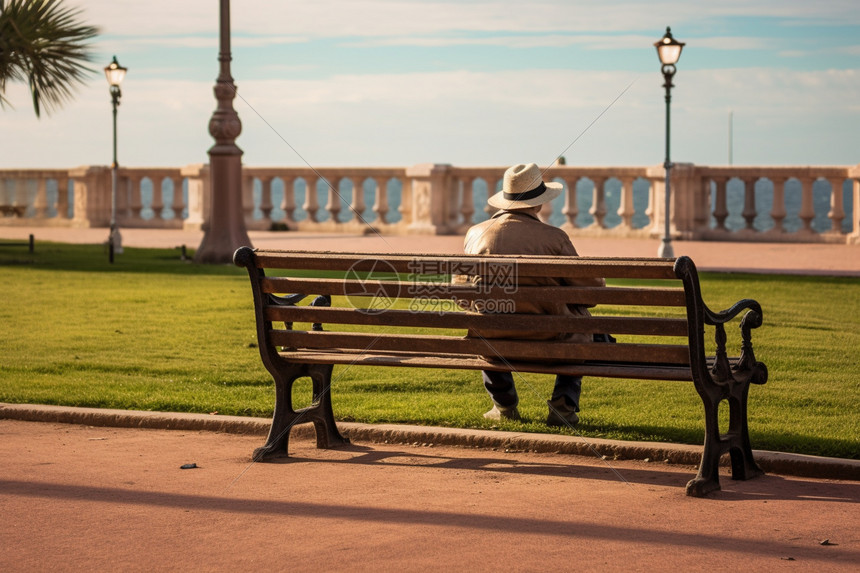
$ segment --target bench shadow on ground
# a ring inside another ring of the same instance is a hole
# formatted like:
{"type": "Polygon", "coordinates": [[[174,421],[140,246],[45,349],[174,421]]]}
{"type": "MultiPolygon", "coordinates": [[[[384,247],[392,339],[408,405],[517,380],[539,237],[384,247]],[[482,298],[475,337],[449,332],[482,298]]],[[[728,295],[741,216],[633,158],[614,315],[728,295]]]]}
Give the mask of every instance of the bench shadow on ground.
{"type": "MultiPolygon", "coordinates": [[[[318,463],[340,465],[358,464],[374,466],[396,466],[429,468],[441,470],[467,470],[479,472],[593,480],[675,488],[680,488],[682,496],[687,482],[695,476],[697,468],[692,466],[673,466],[669,469],[661,462],[600,460],[596,458],[587,462],[581,456],[569,456],[571,463],[524,461],[518,459],[518,454],[526,453],[518,450],[493,456],[473,455],[476,450],[463,447],[464,457],[426,453],[429,448],[418,446],[394,446],[402,449],[392,451],[390,445],[384,448],[367,445],[351,444],[328,450],[307,450],[298,455],[291,453],[290,457],[276,457],[263,462],[281,464],[304,463],[318,463]],[[314,457],[313,452],[320,452],[320,457],[314,457]]],[[[757,500],[798,500],[860,503],[860,483],[846,482],[826,482],[768,474],[749,480],[732,480],[728,468],[722,468],[720,478],[722,490],[711,494],[708,498],[730,501],[757,500]]],[[[527,453],[531,459],[543,454],[527,453]]]]}
{"type": "Polygon", "coordinates": [[[375,507],[359,504],[299,500],[267,499],[145,490],[81,484],[49,483],[0,479],[0,490],[4,495],[88,503],[109,504],[122,507],[146,506],[200,512],[221,512],[231,514],[289,516],[293,518],[335,520],[339,522],[380,523],[485,530],[494,534],[505,533],[574,537],[596,541],[616,541],[620,539],[635,539],[637,543],[666,548],[686,548],[699,552],[706,548],[723,551],[729,546],[734,553],[780,558],[785,555],[794,555],[805,560],[827,563],[842,563],[855,558],[856,553],[849,545],[831,548],[823,555],[816,546],[800,547],[794,542],[770,541],[766,543],[727,532],[722,534],[672,530],[658,530],[646,525],[612,524],[592,520],[586,515],[568,518],[548,517],[535,518],[457,511],[425,509],[417,507],[375,507]]]}

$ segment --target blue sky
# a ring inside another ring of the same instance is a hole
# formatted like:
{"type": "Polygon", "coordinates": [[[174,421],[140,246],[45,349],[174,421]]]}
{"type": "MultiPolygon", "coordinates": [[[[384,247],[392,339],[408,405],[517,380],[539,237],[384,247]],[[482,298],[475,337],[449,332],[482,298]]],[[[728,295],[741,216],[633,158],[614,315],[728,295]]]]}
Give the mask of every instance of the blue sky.
{"type": "MultiPolygon", "coordinates": [[[[564,156],[571,165],[657,165],[664,158],[664,100],[659,63],[653,46],[670,24],[676,38],[687,43],[678,65],[672,104],[672,160],[722,166],[728,162],[729,112],[733,114],[733,160],[738,165],[858,164],[860,157],[860,4],[855,0],[737,0],[672,2],[548,0],[543,2],[489,1],[234,0],[232,5],[233,73],[240,97],[234,101],[244,128],[236,143],[244,150],[243,163],[254,166],[409,165],[424,163],[503,166],[521,162],[549,163],[578,137],[564,156]]],[[[0,167],[64,167],[111,163],[110,96],[101,70],[115,54],[128,69],[119,116],[119,163],[130,166],[178,166],[206,162],[211,140],[206,127],[216,105],[212,90],[218,71],[218,0],[68,0],[102,31],[93,46],[95,71],[71,104],[37,121],[23,85],[13,85],[6,95],[16,108],[0,112],[2,147],[0,167]]]]}

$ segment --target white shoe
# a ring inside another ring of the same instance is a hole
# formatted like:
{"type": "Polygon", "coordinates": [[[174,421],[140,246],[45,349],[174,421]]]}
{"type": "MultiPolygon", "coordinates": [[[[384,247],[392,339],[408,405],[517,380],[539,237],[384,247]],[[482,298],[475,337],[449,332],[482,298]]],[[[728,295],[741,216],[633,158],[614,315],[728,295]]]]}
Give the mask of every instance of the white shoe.
{"type": "Polygon", "coordinates": [[[509,420],[521,420],[520,415],[516,406],[508,407],[502,407],[495,404],[492,409],[482,415],[485,419],[494,420],[508,419],[509,420]]]}

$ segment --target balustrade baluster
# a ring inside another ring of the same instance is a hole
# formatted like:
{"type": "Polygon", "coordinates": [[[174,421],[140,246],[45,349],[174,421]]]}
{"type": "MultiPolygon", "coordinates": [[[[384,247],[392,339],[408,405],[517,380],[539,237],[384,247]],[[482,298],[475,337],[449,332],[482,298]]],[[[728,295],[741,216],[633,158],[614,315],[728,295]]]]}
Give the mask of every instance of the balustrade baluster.
{"type": "Polygon", "coordinates": [[[14,179],[14,198],[12,204],[17,207],[23,208],[25,211],[29,206],[27,187],[28,180],[19,176],[18,178],[14,179]]]}
{"type": "Polygon", "coordinates": [[[801,203],[799,217],[802,223],[802,232],[812,232],[812,222],[814,218],[813,189],[814,178],[808,177],[800,177],[801,189],[801,203]]]}
{"type": "Polygon", "coordinates": [[[460,180],[462,184],[462,191],[460,209],[460,214],[462,218],[462,222],[464,226],[469,226],[472,224],[473,216],[475,211],[474,206],[474,199],[473,195],[474,191],[474,177],[462,177],[460,180]]]}
{"type": "MultiPolygon", "coordinates": [[[[128,176],[128,181],[130,197],[129,209],[131,213],[130,219],[138,223],[141,219],[142,208],[143,210],[141,191],[142,176],[128,176]]],[[[155,187],[155,183],[153,181],[153,187],[155,187]]]]}
{"type": "Polygon", "coordinates": [[[69,204],[68,181],[68,177],[59,177],[56,179],[57,185],[57,204],[56,202],[57,216],[60,219],[69,219],[69,204]]]}
{"type": "Polygon", "coordinates": [[[262,214],[262,220],[266,229],[271,228],[271,214],[274,206],[272,202],[272,192],[271,188],[274,177],[271,176],[259,177],[261,185],[261,193],[260,210],[262,214]]]}
{"type": "MultiPolygon", "coordinates": [[[[164,179],[161,177],[157,177],[153,182],[152,202],[151,207],[153,214],[153,219],[162,221],[163,217],[164,202],[163,195],[163,187],[164,179]]],[[[120,210],[119,206],[120,202],[118,192],[117,209],[118,215],[120,210]]],[[[118,183],[118,189],[120,187],[118,183]]]]}
{"type": "Polygon", "coordinates": [[[714,177],[713,180],[716,186],[715,205],[713,215],[716,221],[716,229],[719,230],[726,231],[725,222],[729,214],[727,207],[727,193],[726,191],[728,179],[727,177],[714,177]]]}
{"type": "Polygon", "coordinates": [[[404,177],[399,179],[401,183],[401,199],[399,209],[402,224],[408,224],[413,221],[412,214],[413,192],[412,178],[404,177]]]}
{"type": "Polygon", "coordinates": [[[14,197],[13,190],[14,180],[3,176],[0,180],[0,205],[12,205],[14,201],[14,197]]]}
{"type": "MultiPolygon", "coordinates": [[[[491,197],[497,192],[496,188],[498,180],[492,177],[486,177],[485,179],[487,191],[487,200],[491,197]]],[[[485,200],[485,205],[484,210],[490,218],[499,210],[494,207],[490,206],[485,200]]]]}
{"type": "Polygon", "coordinates": [[[387,187],[387,180],[383,177],[377,177],[374,179],[375,185],[375,194],[372,209],[376,216],[376,224],[387,224],[386,216],[389,210],[387,187]]]}
{"type": "Polygon", "coordinates": [[[317,183],[319,179],[317,176],[309,176],[305,177],[306,184],[305,201],[302,208],[307,212],[309,221],[318,222],[317,215],[319,207],[317,191],[317,183]]]}
{"type": "Polygon", "coordinates": [[[853,207],[852,219],[849,231],[850,235],[853,240],[852,244],[860,244],[860,177],[854,176],[851,182],[852,195],[851,195],[853,207]]]}
{"type": "Polygon", "coordinates": [[[827,217],[831,220],[831,231],[835,233],[842,233],[842,224],[845,217],[843,202],[843,178],[827,178],[831,186],[830,203],[830,210],[827,217]]]}
{"type": "Polygon", "coordinates": [[[34,218],[42,219],[46,217],[48,211],[47,190],[47,180],[44,176],[37,179],[37,189],[33,204],[34,210],[34,218]]]}
{"type": "Polygon", "coordinates": [[[452,227],[459,224],[460,215],[461,193],[462,188],[461,181],[458,177],[452,176],[450,182],[447,196],[444,202],[445,214],[445,225],[452,227]]]}
{"type": "Polygon", "coordinates": [[[576,219],[578,215],[578,208],[576,192],[576,187],[580,178],[566,179],[565,183],[567,187],[565,191],[565,196],[562,210],[562,214],[566,217],[568,225],[575,228],[576,226],[576,219]]]}
{"type": "Polygon", "coordinates": [[[750,230],[754,230],[754,223],[757,213],[755,203],[755,184],[757,179],[754,177],[745,177],[741,179],[744,186],[744,206],[742,215],[746,222],[746,229],[750,230]]]}
{"type": "Polygon", "coordinates": [[[787,215],[785,204],[785,189],[786,177],[772,177],[773,189],[773,203],[771,213],[771,217],[774,223],[773,231],[781,233],[784,232],[783,222],[787,215]]]}
{"type": "Polygon", "coordinates": [[[604,186],[606,179],[605,177],[592,177],[593,185],[592,206],[589,211],[594,220],[592,226],[600,228],[605,228],[604,220],[607,212],[605,200],[605,190],[604,186]]]}
{"type": "Polygon", "coordinates": [[[693,228],[696,232],[708,229],[709,223],[711,192],[711,179],[708,177],[701,177],[698,194],[694,203],[693,228]]]}
{"type": "Polygon", "coordinates": [[[635,214],[635,210],[633,200],[633,187],[634,177],[620,177],[621,185],[621,194],[617,213],[621,220],[620,228],[632,231],[633,228],[633,218],[635,214]]]}
{"type": "Polygon", "coordinates": [[[364,212],[366,208],[364,193],[364,176],[358,176],[350,178],[352,186],[352,197],[351,204],[352,220],[361,223],[367,223],[364,216],[364,212]]]}
{"type": "Polygon", "coordinates": [[[341,210],[341,199],[338,191],[341,178],[337,177],[329,180],[328,195],[327,203],[325,207],[330,216],[330,220],[334,223],[340,223],[338,217],[341,210]]]}
{"type": "Polygon", "coordinates": [[[174,219],[182,219],[185,203],[183,195],[183,182],[184,178],[180,177],[170,177],[173,188],[173,195],[171,207],[174,219]]]}
{"type": "Polygon", "coordinates": [[[281,208],[284,213],[284,221],[289,224],[295,223],[294,213],[296,209],[295,194],[294,186],[296,177],[281,177],[283,183],[284,191],[281,208]]]}

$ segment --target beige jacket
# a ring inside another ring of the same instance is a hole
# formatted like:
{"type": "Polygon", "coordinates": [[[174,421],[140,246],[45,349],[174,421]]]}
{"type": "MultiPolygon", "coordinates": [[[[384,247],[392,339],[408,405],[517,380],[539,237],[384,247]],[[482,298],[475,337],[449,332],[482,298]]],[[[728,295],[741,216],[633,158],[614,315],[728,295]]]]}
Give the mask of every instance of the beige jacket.
{"type": "MultiPolygon", "coordinates": [[[[490,219],[471,227],[466,235],[464,248],[465,254],[528,255],[547,255],[561,257],[578,256],[568,234],[560,229],[544,223],[530,214],[514,211],[500,211],[490,219]]],[[[535,303],[519,303],[516,307],[516,313],[591,316],[583,306],[545,300],[535,303]]],[[[469,336],[482,336],[486,338],[524,338],[544,340],[559,339],[574,342],[591,342],[592,335],[570,333],[561,335],[536,332],[528,336],[508,331],[469,331],[469,336]]],[[[604,279],[577,280],[516,276],[516,285],[550,285],[605,286],[604,279]]],[[[483,280],[480,276],[453,276],[454,282],[471,282],[478,285],[483,280]]],[[[471,311],[481,312],[481,303],[472,305],[471,311]]]]}

